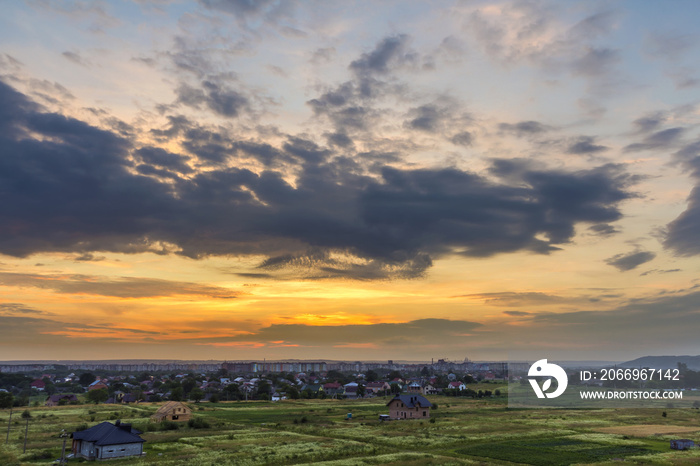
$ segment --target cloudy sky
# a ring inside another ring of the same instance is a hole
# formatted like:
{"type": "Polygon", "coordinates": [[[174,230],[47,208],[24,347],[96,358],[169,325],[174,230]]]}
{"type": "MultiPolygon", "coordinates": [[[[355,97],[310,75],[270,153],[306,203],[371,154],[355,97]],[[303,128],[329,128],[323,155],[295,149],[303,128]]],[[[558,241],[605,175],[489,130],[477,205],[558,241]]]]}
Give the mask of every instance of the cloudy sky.
{"type": "Polygon", "coordinates": [[[4,2],[0,30],[0,359],[108,358],[256,359],[269,358],[409,360],[531,358],[624,360],[648,354],[700,354],[700,43],[698,2],[564,2],[548,1],[363,2],[210,0],[101,2],[62,0],[4,2]]]}

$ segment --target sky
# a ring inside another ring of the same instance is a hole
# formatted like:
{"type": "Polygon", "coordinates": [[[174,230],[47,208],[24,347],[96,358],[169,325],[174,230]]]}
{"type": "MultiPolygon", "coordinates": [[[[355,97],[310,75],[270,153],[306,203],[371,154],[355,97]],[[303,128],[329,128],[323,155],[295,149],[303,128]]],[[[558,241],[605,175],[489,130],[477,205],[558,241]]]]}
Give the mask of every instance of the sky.
{"type": "Polygon", "coordinates": [[[700,354],[700,43],[698,2],[550,1],[341,2],[280,0],[121,1],[31,0],[2,2],[0,34],[0,360],[65,359],[213,359],[460,360],[548,359],[621,361],[647,355],[700,354]]]}

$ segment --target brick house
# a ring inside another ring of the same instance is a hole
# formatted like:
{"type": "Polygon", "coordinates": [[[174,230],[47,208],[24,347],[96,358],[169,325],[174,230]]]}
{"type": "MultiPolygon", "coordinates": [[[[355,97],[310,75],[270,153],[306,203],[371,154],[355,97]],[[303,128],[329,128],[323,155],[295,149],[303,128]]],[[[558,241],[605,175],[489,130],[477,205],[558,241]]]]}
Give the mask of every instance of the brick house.
{"type": "Polygon", "coordinates": [[[88,386],[88,391],[90,391],[102,389],[108,389],[108,387],[105,383],[98,379],[94,382],[88,386]]]}
{"type": "Polygon", "coordinates": [[[366,389],[367,393],[372,393],[376,394],[380,392],[381,391],[388,391],[392,388],[391,387],[387,382],[368,382],[366,385],[366,389]]]}
{"type": "Polygon", "coordinates": [[[427,399],[420,395],[396,395],[387,405],[389,408],[389,416],[394,419],[430,419],[430,409],[432,405],[427,399]]]}

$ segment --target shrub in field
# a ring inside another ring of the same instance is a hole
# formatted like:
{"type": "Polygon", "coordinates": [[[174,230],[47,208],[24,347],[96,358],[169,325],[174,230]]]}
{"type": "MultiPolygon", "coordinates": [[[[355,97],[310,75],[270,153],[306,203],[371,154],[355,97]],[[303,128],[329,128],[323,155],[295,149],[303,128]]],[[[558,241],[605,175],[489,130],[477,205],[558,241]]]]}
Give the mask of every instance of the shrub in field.
{"type": "Polygon", "coordinates": [[[209,428],[210,424],[201,418],[197,417],[193,418],[188,421],[188,426],[191,428],[200,429],[205,428],[209,428]]]}
{"type": "Polygon", "coordinates": [[[75,432],[79,431],[83,431],[87,429],[88,429],[88,425],[86,423],[76,426],[73,431],[75,432]]]}
{"type": "Polygon", "coordinates": [[[171,430],[176,430],[180,427],[177,423],[169,421],[162,421],[160,424],[160,430],[164,431],[171,430]]]}

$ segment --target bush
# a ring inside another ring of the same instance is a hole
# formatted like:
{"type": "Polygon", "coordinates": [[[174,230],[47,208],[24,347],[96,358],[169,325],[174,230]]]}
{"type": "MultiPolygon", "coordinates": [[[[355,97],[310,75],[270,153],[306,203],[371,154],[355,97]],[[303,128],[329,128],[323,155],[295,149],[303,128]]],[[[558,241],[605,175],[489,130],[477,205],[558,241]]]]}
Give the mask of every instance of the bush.
{"type": "Polygon", "coordinates": [[[28,460],[44,460],[53,458],[51,451],[47,450],[44,450],[40,451],[36,451],[26,456],[23,456],[23,459],[28,460]]]}
{"type": "Polygon", "coordinates": [[[429,422],[432,424],[434,424],[436,422],[435,419],[436,418],[430,418],[429,422]]]}
{"type": "Polygon", "coordinates": [[[191,418],[188,422],[188,427],[196,429],[209,428],[210,424],[202,419],[202,418],[197,417],[195,418],[191,418]]]}
{"type": "Polygon", "coordinates": [[[83,431],[88,429],[88,425],[85,423],[74,428],[74,432],[83,431]]]}
{"type": "Polygon", "coordinates": [[[180,426],[176,423],[171,421],[162,421],[160,426],[160,430],[164,431],[173,430],[177,430],[180,426]]]}

